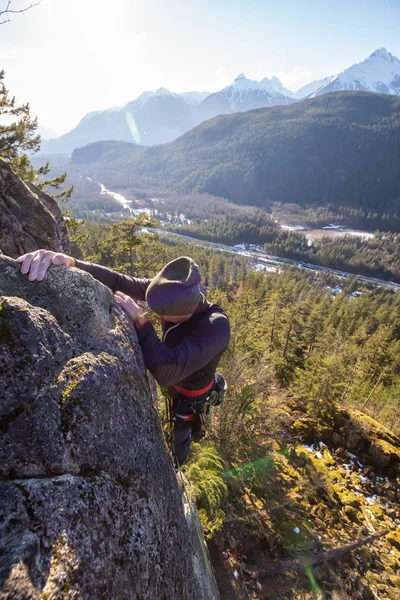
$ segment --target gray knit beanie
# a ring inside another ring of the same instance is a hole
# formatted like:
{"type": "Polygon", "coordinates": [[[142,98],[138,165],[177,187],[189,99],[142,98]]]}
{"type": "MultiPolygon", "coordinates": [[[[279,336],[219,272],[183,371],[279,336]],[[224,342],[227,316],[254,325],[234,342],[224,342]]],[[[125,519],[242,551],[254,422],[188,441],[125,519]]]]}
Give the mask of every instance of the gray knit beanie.
{"type": "Polygon", "coordinates": [[[168,263],[153,279],[146,290],[146,301],[148,305],[152,310],[160,315],[165,315],[178,316],[193,313],[197,307],[201,299],[201,294],[199,286],[201,279],[200,271],[198,266],[190,257],[180,257],[168,263]]]}

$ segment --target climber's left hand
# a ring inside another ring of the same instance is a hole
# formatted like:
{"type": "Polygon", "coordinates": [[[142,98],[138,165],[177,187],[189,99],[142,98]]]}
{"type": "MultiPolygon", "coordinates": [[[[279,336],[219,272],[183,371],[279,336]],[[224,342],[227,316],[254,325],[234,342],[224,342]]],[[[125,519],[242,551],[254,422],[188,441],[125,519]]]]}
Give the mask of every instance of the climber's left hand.
{"type": "Polygon", "coordinates": [[[136,323],[142,324],[145,319],[145,314],[138,304],[129,296],[119,291],[114,294],[114,297],[118,304],[128,313],[132,320],[136,323]]]}

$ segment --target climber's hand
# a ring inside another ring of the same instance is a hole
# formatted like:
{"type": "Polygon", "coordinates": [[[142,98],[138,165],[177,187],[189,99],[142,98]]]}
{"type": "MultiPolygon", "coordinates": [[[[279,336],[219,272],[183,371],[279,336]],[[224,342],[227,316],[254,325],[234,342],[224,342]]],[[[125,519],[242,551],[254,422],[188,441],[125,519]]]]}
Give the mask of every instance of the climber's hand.
{"type": "Polygon", "coordinates": [[[21,269],[21,273],[25,274],[29,273],[29,280],[32,281],[38,280],[39,281],[43,280],[49,267],[51,264],[58,265],[75,266],[75,259],[65,254],[40,249],[36,251],[25,254],[16,259],[18,263],[22,263],[21,269]]]}
{"type": "Polygon", "coordinates": [[[118,304],[128,313],[132,320],[136,323],[142,324],[145,319],[145,314],[137,303],[129,296],[119,291],[114,294],[114,297],[118,304]]]}

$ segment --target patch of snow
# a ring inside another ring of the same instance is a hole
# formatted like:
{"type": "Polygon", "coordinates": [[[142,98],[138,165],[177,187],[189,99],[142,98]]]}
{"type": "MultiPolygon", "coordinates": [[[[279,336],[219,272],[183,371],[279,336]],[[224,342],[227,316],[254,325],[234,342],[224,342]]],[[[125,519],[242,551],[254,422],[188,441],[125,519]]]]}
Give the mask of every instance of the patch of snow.
{"type": "Polygon", "coordinates": [[[289,231],[301,231],[305,230],[305,227],[300,225],[296,225],[292,226],[292,225],[281,224],[281,229],[289,231]]]}
{"type": "Polygon", "coordinates": [[[322,229],[327,230],[344,229],[346,228],[342,225],[330,224],[329,225],[322,227],[322,229]]]}
{"type": "Polygon", "coordinates": [[[377,496],[375,495],[371,496],[367,496],[365,499],[366,501],[369,505],[373,505],[375,504],[377,500],[377,496]]]}
{"type": "Polygon", "coordinates": [[[314,454],[317,458],[322,459],[322,453],[313,446],[315,445],[310,445],[310,446],[303,444],[302,446],[308,451],[314,454]]]}
{"type": "Polygon", "coordinates": [[[273,273],[277,272],[277,267],[275,266],[270,266],[264,263],[257,263],[254,267],[254,271],[269,272],[273,273]]]}

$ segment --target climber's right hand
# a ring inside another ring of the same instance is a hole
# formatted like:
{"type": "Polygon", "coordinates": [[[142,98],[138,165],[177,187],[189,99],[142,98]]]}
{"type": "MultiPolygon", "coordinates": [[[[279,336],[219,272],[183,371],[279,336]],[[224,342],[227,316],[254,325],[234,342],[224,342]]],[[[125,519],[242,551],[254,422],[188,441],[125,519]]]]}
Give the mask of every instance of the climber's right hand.
{"type": "Polygon", "coordinates": [[[75,259],[72,257],[65,254],[40,249],[36,251],[25,254],[16,259],[18,263],[22,263],[21,270],[22,274],[29,274],[29,280],[33,281],[37,280],[42,281],[45,276],[47,271],[51,264],[58,265],[65,265],[68,267],[75,266],[75,259]]]}

